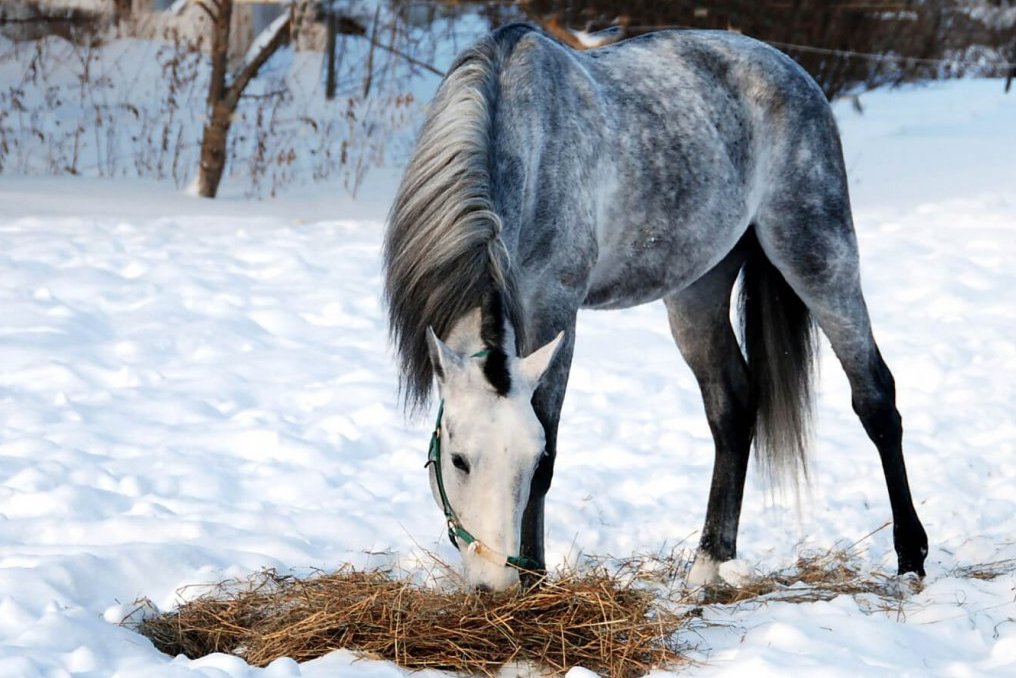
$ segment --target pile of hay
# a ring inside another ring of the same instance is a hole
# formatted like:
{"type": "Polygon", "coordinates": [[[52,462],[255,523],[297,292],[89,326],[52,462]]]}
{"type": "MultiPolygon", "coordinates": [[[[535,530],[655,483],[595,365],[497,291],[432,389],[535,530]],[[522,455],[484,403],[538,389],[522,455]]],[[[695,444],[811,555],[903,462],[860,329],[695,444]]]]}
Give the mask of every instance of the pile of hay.
{"type": "Polygon", "coordinates": [[[163,652],[196,657],[218,651],[239,655],[253,665],[263,666],[283,655],[302,662],[343,647],[369,657],[389,659],[408,669],[430,668],[491,675],[508,662],[530,662],[555,675],[579,665],[603,675],[626,677],[643,675],[655,668],[672,666],[682,661],[675,635],[684,618],[662,605],[657,592],[647,590],[630,578],[622,579],[602,571],[585,574],[560,575],[528,590],[495,595],[472,595],[457,591],[438,591],[397,579],[385,572],[348,570],[299,579],[266,571],[249,580],[227,583],[171,612],[143,620],[137,628],[163,652]]]}
{"type": "MultiPolygon", "coordinates": [[[[801,556],[793,566],[774,572],[754,572],[734,587],[716,586],[688,590],[682,583],[690,562],[684,552],[589,562],[589,571],[565,571],[544,579],[535,587],[497,595],[464,593],[461,589],[437,590],[379,571],[342,570],[301,579],[266,571],[245,580],[228,582],[170,612],[134,622],[125,620],[164,652],[195,658],[219,651],[240,656],[252,665],[265,666],[283,655],[303,662],[343,648],[367,657],[391,660],[408,669],[435,669],[493,676],[506,663],[532,664],[548,674],[561,674],[578,665],[602,675],[620,678],[640,676],[687,661],[676,638],[679,630],[686,639],[705,623],[703,608],[773,602],[804,603],[847,595],[866,601],[865,609],[896,610],[907,596],[921,589],[920,583],[866,570],[853,547],[801,556]]],[[[991,577],[1013,568],[1010,560],[969,572],[969,576],[991,577]]]]}

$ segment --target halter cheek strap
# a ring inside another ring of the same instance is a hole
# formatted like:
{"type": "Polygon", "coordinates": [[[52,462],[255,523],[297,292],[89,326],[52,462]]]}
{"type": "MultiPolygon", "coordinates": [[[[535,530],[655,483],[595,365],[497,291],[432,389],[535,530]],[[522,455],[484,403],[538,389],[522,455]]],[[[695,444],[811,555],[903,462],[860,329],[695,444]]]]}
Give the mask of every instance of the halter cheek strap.
{"type": "MultiPolygon", "coordinates": [[[[444,486],[441,459],[441,424],[443,416],[444,400],[440,404],[434,431],[432,434],[429,448],[427,465],[433,464],[436,482],[443,510],[447,521],[449,538],[455,543],[459,541],[467,545],[467,549],[494,564],[503,566],[529,570],[537,569],[538,565],[530,559],[522,555],[510,556],[490,548],[477,539],[464,527],[451,506],[444,486]]],[[[471,357],[483,357],[489,352],[481,351],[471,357]]]]}

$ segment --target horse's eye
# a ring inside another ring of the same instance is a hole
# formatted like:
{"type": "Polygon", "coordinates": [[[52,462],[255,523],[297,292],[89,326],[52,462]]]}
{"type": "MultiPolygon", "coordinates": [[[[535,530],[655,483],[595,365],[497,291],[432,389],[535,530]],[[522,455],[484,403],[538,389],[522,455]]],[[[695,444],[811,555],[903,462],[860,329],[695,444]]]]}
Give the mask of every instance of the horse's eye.
{"type": "Polygon", "coordinates": [[[469,464],[465,457],[459,454],[453,454],[451,457],[453,466],[463,472],[468,474],[470,470],[469,464]]]}

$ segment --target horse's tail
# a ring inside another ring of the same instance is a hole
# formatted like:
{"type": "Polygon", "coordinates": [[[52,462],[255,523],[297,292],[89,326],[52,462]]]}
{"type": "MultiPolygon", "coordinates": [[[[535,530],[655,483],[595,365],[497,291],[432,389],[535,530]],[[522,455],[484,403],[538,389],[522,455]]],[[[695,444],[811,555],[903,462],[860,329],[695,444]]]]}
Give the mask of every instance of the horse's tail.
{"type": "Polygon", "coordinates": [[[501,67],[520,37],[533,28],[512,24],[484,38],[460,55],[449,71],[435,96],[389,213],[384,244],[384,295],[387,302],[390,334],[401,365],[401,392],[409,410],[419,410],[429,402],[433,375],[426,344],[426,331],[429,325],[439,337],[446,338],[454,324],[491,292],[501,292],[507,303],[506,313],[516,327],[516,335],[522,331],[514,304],[514,279],[501,235],[502,223],[493,203],[490,152],[501,67]]]}
{"type": "Polygon", "coordinates": [[[739,303],[741,315],[742,339],[747,359],[753,396],[757,405],[755,440],[757,459],[771,482],[778,486],[785,480],[807,477],[807,448],[810,441],[815,358],[817,354],[817,335],[814,322],[806,306],[766,256],[753,232],[748,232],[748,257],[742,271],[739,303]]]}

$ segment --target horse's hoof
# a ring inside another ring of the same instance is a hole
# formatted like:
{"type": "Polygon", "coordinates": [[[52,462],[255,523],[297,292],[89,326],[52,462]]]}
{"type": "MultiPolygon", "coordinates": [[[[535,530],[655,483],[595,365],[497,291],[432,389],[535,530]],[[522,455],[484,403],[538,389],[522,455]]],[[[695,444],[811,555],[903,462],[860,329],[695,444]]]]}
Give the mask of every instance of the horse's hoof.
{"type": "Polygon", "coordinates": [[[929,544],[926,532],[921,524],[915,518],[913,524],[894,525],[893,533],[894,545],[898,560],[898,575],[903,575],[909,573],[913,573],[922,578],[926,576],[924,564],[929,552],[929,544]]]}
{"type": "Polygon", "coordinates": [[[906,596],[915,595],[923,590],[923,575],[919,575],[915,572],[907,572],[898,575],[892,587],[894,594],[898,596],[906,596]]]}
{"type": "Polygon", "coordinates": [[[913,575],[922,579],[927,575],[924,567],[924,555],[920,559],[898,558],[898,575],[902,577],[906,575],[913,575]]]}
{"type": "Polygon", "coordinates": [[[720,562],[705,553],[701,551],[697,553],[686,580],[688,586],[693,588],[697,587],[701,587],[720,582],[719,571],[720,562]]]}
{"type": "Polygon", "coordinates": [[[897,540],[898,572],[900,576],[912,573],[922,578],[926,576],[924,564],[928,554],[928,541],[922,530],[914,539],[907,541],[901,539],[897,540]]]}
{"type": "Polygon", "coordinates": [[[526,591],[538,588],[546,578],[546,572],[545,568],[541,568],[538,570],[525,570],[520,573],[520,581],[522,589],[526,591]]]}

